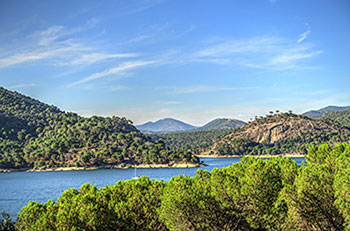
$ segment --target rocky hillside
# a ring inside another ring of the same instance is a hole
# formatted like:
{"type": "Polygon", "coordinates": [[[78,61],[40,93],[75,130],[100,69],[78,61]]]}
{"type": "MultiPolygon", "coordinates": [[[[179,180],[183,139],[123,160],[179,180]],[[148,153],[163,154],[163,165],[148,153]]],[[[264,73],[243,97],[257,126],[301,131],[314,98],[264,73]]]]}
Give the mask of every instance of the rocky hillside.
{"type": "Polygon", "coordinates": [[[195,130],[210,130],[229,129],[234,129],[240,127],[246,123],[240,120],[224,118],[220,118],[211,121],[201,127],[200,127],[195,130]]]}
{"type": "Polygon", "coordinates": [[[308,117],[286,113],[261,118],[242,126],[224,137],[213,145],[211,149],[207,154],[225,155],[264,154],[298,153],[306,153],[307,148],[312,144],[316,145],[327,142],[331,144],[338,142],[350,142],[350,131],[346,128],[342,128],[338,125],[308,118],[308,117]]]}
{"type": "Polygon", "coordinates": [[[140,164],[165,164],[182,162],[197,163],[198,159],[189,152],[171,150],[161,142],[154,142],[135,128],[129,119],[116,117],[108,118],[94,116],[90,118],[85,118],[73,113],[67,113],[60,110],[56,107],[45,104],[39,101],[15,92],[9,91],[0,87],[0,169],[19,168],[42,169],[60,167],[83,167],[113,165],[140,164]]]}

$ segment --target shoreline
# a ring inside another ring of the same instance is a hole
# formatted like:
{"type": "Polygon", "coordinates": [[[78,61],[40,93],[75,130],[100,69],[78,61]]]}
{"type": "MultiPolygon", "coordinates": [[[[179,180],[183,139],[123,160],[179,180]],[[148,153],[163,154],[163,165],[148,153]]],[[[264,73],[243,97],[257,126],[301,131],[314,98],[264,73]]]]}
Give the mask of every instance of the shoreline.
{"type": "Polygon", "coordinates": [[[205,166],[201,163],[179,163],[175,164],[141,164],[136,166],[128,165],[124,166],[120,165],[106,165],[102,166],[80,167],[59,167],[55,168],[39,169],[31,169],[27,168],[13,169],[0,169],[0,173],[19,172],[49,172],[70,171],[85,171],[103,169],[130,169],[135,168],[139,169],[146,168],[144,169],[159,168],[194,168],[202,166],[205,166]]]}
{"type": "MultiPolygon", "coordinates": [[[[104,169],[124,169],[135,168],[140,169],[145,168],[143,169],[162,168],[194,168],[201,167],[206,165],[202,163],[179,163],[177,164],[141,164],[136,166],[128,165],[106,165],[102,166],[80,167],[62,167],[42,169],[31,169],[27,168],[11,169],[0,169],[0,173],[19,172],[48,172],[71,171],[86,171],[104,169]]],[[[292,154],[265,155],[243,155],[245,156],[237,155],[207,155],[209,154],[195,155],[200,158],[202,157],[209,158],[238,158],[247,157],[264,158],[281,157],[296,158],[305,157],[305,154],[296,154],[290,153],[292,154]]]]}
{"type": "Polygon", "coordinates": [[[213,155],[205,154],[195,155],[200,158],[200,157],[211,158],[238,158],[247,157],[264,158],[281,157],[296,158],[305,157],[305,155],[303,154],[296,154],[290,153],[292,154],[285,154],[267,155],[213,155]]]}

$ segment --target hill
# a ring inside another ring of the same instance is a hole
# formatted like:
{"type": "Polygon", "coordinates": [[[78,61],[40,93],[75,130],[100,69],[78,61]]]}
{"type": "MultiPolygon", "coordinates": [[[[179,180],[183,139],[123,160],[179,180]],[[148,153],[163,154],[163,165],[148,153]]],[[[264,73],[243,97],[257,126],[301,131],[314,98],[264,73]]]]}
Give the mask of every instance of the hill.
{"type": "Polygon", "coordinates": [[[194,154],[198,155],[203,152],[208,151],[215,141],[232,132],[232,129],[207,130],[199,130],[194,130],[186,131],[182,132],[160,133],[154,133],[148,135],[155,141],[161,141],[163,142],[172,149],[183,150],[181,151],[186,151],[190,150],[194,154]]]}
{"type": "Polygon", "coordinates": [[[240,120],[224,118],[217,118],[219,119],[215,119],[200,127],[195,130],[211,130],[228,129],[234,129],[239,127],[245,124],[246,123],[240,120]]]}
{"type": "Polygon", "coordinates": [[[48,105],[19,93],[0,88],[0,169],[17,168],[40,169],[63,167],[83,167],[117,165],[158,164],[170,164],[183,162],[190,163],[198,163],[198,159],[189,152],[172,151],[161,142],[153,142],[150,137],[144,135],[135,128],[129,119],[116,117],[108,118],[94,116],[90,118],[85,118],[70,112],[66,113],[53,106],[48,105]]]}
{"type": "Polygon", "coordinates": [[[332,112],[341,111],[345,110],[350,109],[350,106],[341,107],[337,106],[327,106],[327,107],[317,110],[313,110],[303,113],[302,115],[306,116],[310,118],[318,117],[326,113],[332,112]]]}
{"type": "Polygon", "coordinates": [[[350,128],[350,109],[345,110],[326,113],[319,116],[313,117],[316,119],[318,119],[324,121],[337,123],[340,126],[346,127],[350,128]]]}
{"type": "Polygon", "coordinates": [[[137,125],[136,128],[143,131],[160,132],[168,132],[185,131],[195,129],[196,127],[178,120],[177,120],[170,118],[164,118],[166,119],[162,119],[155,122],[148,122],[144,124],[140,125],[137,125]]]}
{"type": "Polygon", "coordinates": [[[333,123],[329,123],[317,120],[311,119],[305,116],[284,113],[258,119],[242,126],[213,144],[212,148],[208,152],[202,154],[227,155],[241,155],[250,154],[254,155],[267,154],[298,153],[305,154],[308,147],[313,144],[318,145],[326,142],[330,144],[333,144],[337,142],[350,142],[350,130],[347,128],[343,128],[333,123]]]}

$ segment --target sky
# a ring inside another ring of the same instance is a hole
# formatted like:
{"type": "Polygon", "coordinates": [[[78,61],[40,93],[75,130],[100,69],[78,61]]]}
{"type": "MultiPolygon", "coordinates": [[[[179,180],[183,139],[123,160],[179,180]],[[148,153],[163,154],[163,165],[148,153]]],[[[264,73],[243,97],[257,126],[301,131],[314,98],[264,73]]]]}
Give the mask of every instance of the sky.
{"type": "Polygon", "coordinates": [[[66,111],[71,111],[87,117],[93,115],[126,117],[137,124],[170,117],[198,126],[202,125],[215,118],[233,118],[248,121],[256,115],[265,115],[271,110],[302,112],[331,105],[345,106],[350,104],[350,0],[224,0],[220,1],[198,0],[136,0],[92,1],[1,0],[0,5],[0,86],[25,94],[66,111]]]}

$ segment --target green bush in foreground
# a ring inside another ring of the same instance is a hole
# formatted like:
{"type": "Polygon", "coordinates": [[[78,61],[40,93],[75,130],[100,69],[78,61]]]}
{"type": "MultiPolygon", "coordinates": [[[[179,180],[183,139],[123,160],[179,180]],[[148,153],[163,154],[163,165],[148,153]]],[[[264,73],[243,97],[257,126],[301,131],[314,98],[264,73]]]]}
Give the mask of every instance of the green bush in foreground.
{"type": "Polygon", "coordinates": [[[305,165],[299,166],[293,161],[287,158],[273,158],[266,160],[251,158],[243,158],[240,162],[228,167],[220,169],[215,169],[210,173],[199,169],[195,177],[190,177],[181,175],[173,178],[167,183],[142,177],[138,180],[119,181],[114,185],[98,189],[94,186],[87,184],[82,186],[80,190],[70,189],[64,192],[57,202],[48,201],[44,204],[31,202],[19,212],[16,228],[20,230],[350,230],[350,180],[350,145],[344,143],[336,145],[332,148],[325,144],[318,147],[312,147],[306,157],[307,161],[305,165]]]}

